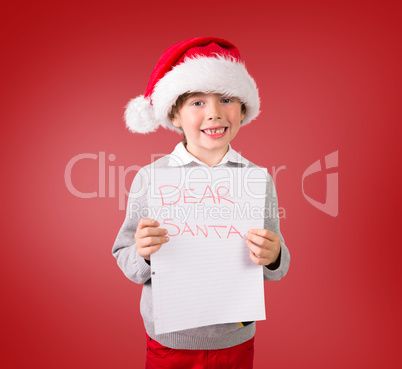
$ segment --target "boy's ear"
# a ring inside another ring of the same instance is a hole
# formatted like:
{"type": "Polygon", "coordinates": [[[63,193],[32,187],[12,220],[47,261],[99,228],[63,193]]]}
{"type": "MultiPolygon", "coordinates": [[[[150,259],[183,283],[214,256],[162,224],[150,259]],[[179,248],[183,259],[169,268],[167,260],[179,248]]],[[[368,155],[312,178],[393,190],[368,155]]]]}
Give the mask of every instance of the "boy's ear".
{"type": "Polygon", "coordinates": [[[176,117],[172,117],[171,120],[172,124],[177,128],[181,128],[181,125],[178,118],[175,116],[176,117]]]}
{"type": "Polygon", "coordinates": [[[246,112],[242,110],[241,115],[241,122],[244,120],[246,112]]]}

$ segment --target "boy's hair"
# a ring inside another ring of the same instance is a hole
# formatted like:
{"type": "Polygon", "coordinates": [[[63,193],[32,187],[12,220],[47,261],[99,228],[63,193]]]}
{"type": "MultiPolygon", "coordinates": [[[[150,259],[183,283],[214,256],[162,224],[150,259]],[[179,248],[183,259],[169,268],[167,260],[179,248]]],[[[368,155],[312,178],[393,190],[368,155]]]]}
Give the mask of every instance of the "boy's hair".
{"type": "MultiPolygon", "coordinates": [[[[188,99],[197,94],[197,92],[188,92],[179,96],[174,104],[171,109],[168,116],[170,120],[177,116],[178,113],[181,108],[188,99]]],[[[182,142],[186,147],[187,141],[184,131],[181,127],[177,127],[181,132],[183,134],[183,138],[182,142]]]]}
{"type": "Polygon", "coordinates": [[[188,99],[197,94],[199,92],[188,92],[183,94],[178,97],[175,103],[172,107],[170,112],[169,113],[169,119],[171,120],[175,117],[176,117],[180,109],[188,99]]]}

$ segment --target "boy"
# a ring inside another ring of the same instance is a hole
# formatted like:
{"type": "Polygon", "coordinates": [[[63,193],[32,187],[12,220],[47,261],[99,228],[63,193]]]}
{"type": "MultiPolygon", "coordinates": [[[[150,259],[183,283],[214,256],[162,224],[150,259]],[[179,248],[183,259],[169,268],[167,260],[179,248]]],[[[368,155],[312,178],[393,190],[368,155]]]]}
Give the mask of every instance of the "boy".
{"type": "MultiPolygon", "coordinates": [[[[159,126],[183,132],[184,140],[176,146],[172,154],[165,156],[152,164],[157,168],[204,166],[243,167],[257,167],[232,149],[230,143],[241,127],[257,117],[260,105],[257,86],[241,61],[237,48],[229,42],[218,38],[192,38],[172,46],[164,52],[153,72],[144,95],[130,101],[126,110],[125,117],[128,128],[133,132],[144,133],[155,131],[159,126]]],[[[134,179],[128,200],[127,215],[113,247],[113,254],[123,272],[130,280],[143,285],[141,301],[141,311],[147,335],[147,349],[146,368],[232,368],[252,368],[253,363],[255,322],[221,324],[156,335],[154,331],[150,255],[158,251],[169,240],[166,229],[160,227],[158,222],[147,217],[147,199],[148,177],[140,170],[134,179]],[[137,209],[134,213],[129,209],[137,209]]],[[[250,258],[255,264],[263,265],[265,280],[279,280],[286,274],[289,266],[290,255],[280,231],[278,215],[264,218],[264,229],[255,229],[248,231],[246,244],[250,251],[250,258]]],[[[272,203],[274,210],[278,208],[274,186],[271,178],[267,183],[266,206],[272,203]]]]}

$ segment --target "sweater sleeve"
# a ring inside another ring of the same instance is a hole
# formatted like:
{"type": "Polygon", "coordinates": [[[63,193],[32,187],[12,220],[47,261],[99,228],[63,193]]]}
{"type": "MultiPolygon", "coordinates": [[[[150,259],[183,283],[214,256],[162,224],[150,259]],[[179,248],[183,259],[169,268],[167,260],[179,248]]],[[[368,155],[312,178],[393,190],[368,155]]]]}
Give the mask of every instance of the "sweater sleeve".
{"type": "Polygon", "coordinates": [[[140,219],[148,216],[147,201],[148,179],[147,172],[142,168],[134,178],[130,191],[127,203],[126,216],[122,226],[119,231],[112,249],[112,254],[116,259],[118,265],[128,279],[138,284],[142,284],[149,280],[151,276],[151,267],[138,253],[136,248],[134,236],[140,219]]]}
{"type": "Polygon", "coordinates": [[[268,174],[264,221],[264,228],[272,231],[280,237],[281,248],[278,260],[274,263],[264,267],[264,280],[279,280],[286,275],[289,268],[290,258],[290,254],[280,230],[280,222],[278,208],[278,202],[276,190],[271,176],[268,174]]]}

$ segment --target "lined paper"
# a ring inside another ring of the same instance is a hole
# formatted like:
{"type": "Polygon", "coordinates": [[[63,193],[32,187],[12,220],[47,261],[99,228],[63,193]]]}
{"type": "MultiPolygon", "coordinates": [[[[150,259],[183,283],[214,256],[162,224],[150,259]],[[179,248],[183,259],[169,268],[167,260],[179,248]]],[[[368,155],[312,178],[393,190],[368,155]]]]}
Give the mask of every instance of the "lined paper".
{"type": "Polygon", "coordinates": [[[197,167],[188,169],[180,168],[159,169],[153,170],[148,200],[150,216],[160,222],[160,227],[168,229],[170,240],[160,250],[151,255],[151,264],[155,333],[159,334],[215,324],[246,321],[265,320],[265,311],[262,266],[255,265],[249,257],[245,235],[250,228],[263,228],[263,213],[267,176],[266,168],[219,168],[197,167]]]}

